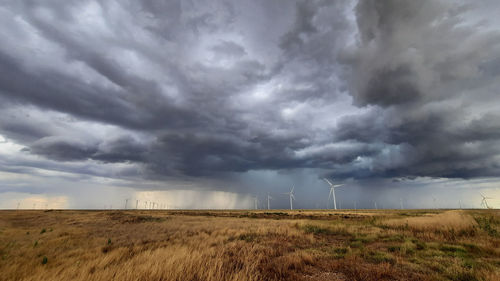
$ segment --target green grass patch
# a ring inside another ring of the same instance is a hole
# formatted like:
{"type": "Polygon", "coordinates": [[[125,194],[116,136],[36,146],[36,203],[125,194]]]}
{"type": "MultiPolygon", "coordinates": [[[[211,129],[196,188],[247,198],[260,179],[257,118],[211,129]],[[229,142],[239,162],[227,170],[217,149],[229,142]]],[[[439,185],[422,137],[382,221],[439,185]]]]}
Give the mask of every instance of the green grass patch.
{"type": "Polygon", "coordinates": [[[390,252],[400,252],[401,250],[401,246],[397,245],[394,245],[390,246],[386,249],[390,252]]]}
{"type": "Polygon", "coordinates": [[[377,238],[376,236],[363,234],[358,234],[357,236],[351,239],[351,241],[359,241],[365,244],[374,242],[377,238]]]}
{"type": "Polygon", "coordinates": [[[396,235],[386,236],[379,237],[385,242],[403,242],[405,241],[405,237],[403,235],[397,234],[396,235]]]}
{"type": "Polygon", "coordinates": [[[395,262],[395,258],[390,255],[384,252],[371,250],[369,251],[363,252],[362,256],[365,260],[369,262],[378,264],[379,263],[387,263],[394,264],[395,262]]]}
{"type": "Polygon", "coordinates": [[[467,252],[465,248],[461,246],[452,245],[444,244],[439,247],[439,250],[443,252],[448,256],[463,258],[464,258],[467,256],[467,252]]]}
{"type": "Polygon", "coordinates": [[[308,225],[303,226],[303,228],[306,233],[321,234],[332,234],[332,232],[329,228],[321,227],[320,226],[307,224],[308,225]]]}
{"type": "Polygon", "coordinates": [[[350,251],[350,248],[346,247],[341,247],[337,248],[334,248],[332,252],[332,256],[337,259],[340,259],[345,257],[347,253],[351,252],[350,251]]]}
{"type": "Polygon", "coordinates": [[[471,259],[467,259],[463,261],[462,266],[463,267],[467,269],[473,269],[478,267],[478,264],[475,260],[471,259]]]}
{"type": "Polygon", "coordinates": [[[444,244],[442,245],[441,245],[439,249],[442,251],[446,252],[461,253],[465,253],[467,252],[464,247],[460,246],[444,244]]]}
{"type": "Polygon", "coordinates": [[[428,247],[427,246],[425,242],[417,241],[415,242],[414,242],[416,246],[416,250],[424,250],[428,247]]]}
{"type": "Polygon", "coordinates": [[[403,255],[411,255],[415,254],[415,252],[416,246],[410,241],[406,241],[406,242],[400,245],[391,245],[387,247],[387,251],[390,252],[395,253],[399,253],[403,255]]]}
{"type": "Polygon", "coordinates": [[[364,246],[363,242],[359,241],[353,241],[350,243],[350,247],[353,248],[363,248],[364,246]]]}
{"type": "Polygon", "coordinates": [[[481,248],[478,246],[474,244],[466,243],[465,243],[461,245],[467,250],[467,252],[474,254],[481,254],[483,252],[481,248]]]}
{"type": "Polygon", "coordinates": [[[316,225],[308,224],[305,225],[301,227],[303,229],[305,233],[312,233],[318,235],[337,235],[348,236],[352,235],[344,228],[334,227],[334,228],[316,225]]]}
{"type": "Polygon", "coordinates": [[[475,217],[476,222],[477,222],[480,229],[486,232],[489,236],[494,237],[500,237],[500,235],[498,231],[495,227],[495,226],[500,223],[492,216],[484,216],[479,217],[475,217]]]}

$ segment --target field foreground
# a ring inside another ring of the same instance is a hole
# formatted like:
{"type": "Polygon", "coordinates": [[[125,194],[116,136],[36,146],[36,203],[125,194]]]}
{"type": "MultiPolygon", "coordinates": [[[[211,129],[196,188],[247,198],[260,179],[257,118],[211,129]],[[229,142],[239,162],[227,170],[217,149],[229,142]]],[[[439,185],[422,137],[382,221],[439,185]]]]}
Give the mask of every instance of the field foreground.
{"type": "Polygon", "coordinates": [[[286,211],[213,211],[135,210],[113,211],[0,211],[0,280],[235,280],[473,280],[500,280],[500,214],[498,210],[454,210],[438,211],[432,210],[352,211],[309,210],[286,211]]]}

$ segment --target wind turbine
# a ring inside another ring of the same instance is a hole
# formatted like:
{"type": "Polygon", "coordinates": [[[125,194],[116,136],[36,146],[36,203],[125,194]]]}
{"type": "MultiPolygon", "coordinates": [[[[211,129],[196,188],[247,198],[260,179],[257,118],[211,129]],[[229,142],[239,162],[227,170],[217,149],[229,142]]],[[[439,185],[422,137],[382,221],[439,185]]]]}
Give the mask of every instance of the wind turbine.
{"type": "Polygon", "coordinates": [[[256,196],[252,197],[254,198],[254,209],[258,209],[258,197],[256,196]]]}
{"type": "Polygon", "coordinates": [[[270,210],[270,200],[274,199],[270,196],[270,195],[268,192],[267,199],[267,209],[270,210]]]}
{"type": "Polygon", "coordinates": [[[490,197],[485,197],[481,192],[480,194],[482,198],[481,205],[482,206],[483,206],[488,209],[490,209],[492,208],[488,205],[487,200],[488,199],[494,199],[490,197]]]}
{"type": "Polygon", "coordinates": [[[295,200],[294,193],[294,185],[291,190],[289,190],[291,191],[283,194],[288,195],[289,195],[290,201],[290,209],[293,210],[293,200],[295,200]]]}
{"type": "Polygon", "coordinates": [[[403,209],[403,202],[401,197],[400,200],[400,208],[403,209]]]}
{"type": "Polygon", "coordinates": [[[125,202],[125,208],[123,209],[127,209],[127,207],[129,199],[126,199],[125,202]]]}
{"type": "Polygon", "coordinates": [[[333,199],[334,205],[334,209],[337,209],[336,204],[335,191],[333,190],[337,187],[343,186],[345,184],[339,184],[335,185],[331,183],[328,179],[324,178],[324,179],[330,186],[330,192],[328,198],[329,201],[331,196],[333,199]]]}
{"type": "Polygon", "coordinates": [[[437,204],[436,201],[437,203],[437,198],[433,196],[432,195],[433,201],[434,209],[437,209],[437,204]]]}
{"type": "Polygon", "coordinates": [[[134,209],[138,209],[138,204],[139,200],[136,200],[136,208],[134,209]]]}

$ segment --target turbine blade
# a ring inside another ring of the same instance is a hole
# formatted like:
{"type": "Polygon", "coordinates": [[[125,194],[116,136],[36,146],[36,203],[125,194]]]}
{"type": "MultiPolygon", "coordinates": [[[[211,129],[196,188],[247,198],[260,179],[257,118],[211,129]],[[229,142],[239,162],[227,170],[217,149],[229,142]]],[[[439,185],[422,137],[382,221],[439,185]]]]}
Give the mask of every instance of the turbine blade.
{"type": "Polygon", "coordinates": [[[324,178],[323,178],[331,187],[333,185],[328,179],[324,178]]]}

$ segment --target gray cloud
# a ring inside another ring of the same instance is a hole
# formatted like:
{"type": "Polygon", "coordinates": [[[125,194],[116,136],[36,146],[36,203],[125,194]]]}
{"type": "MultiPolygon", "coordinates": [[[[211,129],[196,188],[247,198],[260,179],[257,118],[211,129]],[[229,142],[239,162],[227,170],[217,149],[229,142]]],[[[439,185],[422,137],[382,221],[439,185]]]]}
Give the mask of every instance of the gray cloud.
{"type": "MultiPolygon", "coordinates": [[[[464,178],[497,176],[500,172],[498,98],[500,67],[500,34],[483,15],[483,11],[499,8],[495,1],[461,5],[447,1],[337,1],[333,3],[326,1],[218,1],[214,2],[156,1],[88,1],[20,1],[0,4],[0,34],[5,39],[0,46],[0,107],[6,114],[0,115],[0,134],[22,147],[23,155],[29,154],[66,163],[70,173],[92,174],[84,164],[93,162],[110,168],[110,178],[119,175],[128,178],[206,178],[221,179],[258,170],[288,171],[306,169],[316,174],[355,179],[435,177],[464,178]],[[113,167],[125,163],[137,171],[113,172],[113,167]]],[[[25,167],[64,170],[64,166],[45,165],[39,161],[16,161],[20,172],[25,167]]],[[[1,166],[6,169],[11,158],[1,166]]],[[[97,175],[106,176],[103,169],[97,175]]]]}
{"type": "Polygon", "coordinates": [[[494,113],[499,107],[487,105],[491,99],[496,100],[494,88],[499,86],[498,74],[492,66],[499,54],[500,33],[487,29],[488,23],[475,24],[483,18],[473,18],[473,9],[485,9],[481,2],[475,5],[460,6],[444,1],[422,1],[404,3],[400,1],[362,1],[356,8],[357,20],[360,33],[360,44],[345,53],[354,56],[345,60],[353,66],[353,74],[350,88],[356,104],[376,106],[369,113],[344,117],[336,130],[336,137],[340,140],[355,140],[366,143],[380,142],[387,149],[372,159],[367,175],[385,177],[410,176],[464,178],[495,176],[500,173],[497,148],[500,141],[494,128],[498,122],[494,113]],[[489,64],[486,72],[484,64],[489,64]]]}

